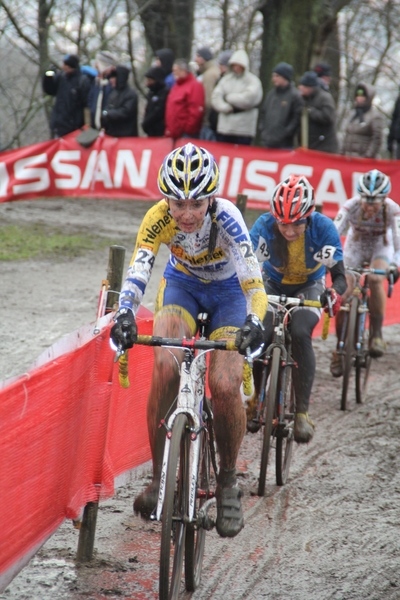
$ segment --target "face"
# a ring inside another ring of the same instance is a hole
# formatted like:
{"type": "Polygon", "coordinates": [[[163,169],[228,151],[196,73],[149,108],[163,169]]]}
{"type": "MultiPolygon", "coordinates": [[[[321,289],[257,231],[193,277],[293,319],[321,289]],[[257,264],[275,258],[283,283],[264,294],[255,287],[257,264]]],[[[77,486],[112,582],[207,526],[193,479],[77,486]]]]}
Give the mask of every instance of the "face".
{"type": "Polygon", "coordinates": [[[175,78],[175,80],[177,80],[181,78],[183,79],[186,78],[187,74],[187,73],[184,69],[180,68],[177,64],[174,64],[172,70],[172,72],[175,78]]]}
{"type": "Polygon", "coordinates": [[[376,202],[372,203],[367,203],[366,201],[362,201],[362,208],[364,213],[367,218],[371,218],[375,216],[379,211],[381,209],[382,203],[381,201],[376,202]]]}
{"type": "Polygon", "coordinates": [[[109,80],[112,87],[115,88],[116,88],[117,83],[117,79],[116,75],[112,77],[111,76],[109,80]]]}
{"type": "Polygon", "coordinates": [[[310,95],[314,91],[314,87],[310,86],[299,85],[298,88],[302,96],[306,97],[310,95]]]}
{"type": "Polygon", "coordinates": [[[63,63],[62,66],[62,70],[67,74],[71,73],[75,71],[75,69],[74,69],[68,65],[67,65],[63,63]]]}
{"type": "Polygon", "coordinates": [[[291,242],[297,240],[304,232],[306,228],[306,222],[301,222],[290,224],[284,224],[277,222],[278,228],[281,234],[287,241],[291,242]]]}
{"type": "Polygon", "coordinates": [[[157,82],[153,79],[148,77],[145,77],[145,83],[146,87],[149,87],[155,84],[157,82]]]}
{"type": "Polygon", "coordinates": [[[362,95],[357,95],[355,98],[356,103],[361,106],[365,104],[366,102],[366,96],[362,95]]]}
{"type": "Polygon", "coordinates": [[[236,74],[239,75],[243,74],[244,70],[245,70],[243,66],[238,64],[232,63],[234,64],[231,64],[232,71],[236,74]]]}
{"type": "Polygon", "coordinates": [[[289,81],[277,73],[273,72],[275,73],[272,73],[272,81],[274,86],[277,87],[284,87],[288,85],[289,81]]]}
{"type": "Polygon", "coordinates": [[[171,199],[166,201],[168,201],[170,213],[181,231],[187,233],[191,233],[199,229],[202,225],[207,212],[208,208],[212,202],[212,199],[193,200],[173,200],[171,199]]]}

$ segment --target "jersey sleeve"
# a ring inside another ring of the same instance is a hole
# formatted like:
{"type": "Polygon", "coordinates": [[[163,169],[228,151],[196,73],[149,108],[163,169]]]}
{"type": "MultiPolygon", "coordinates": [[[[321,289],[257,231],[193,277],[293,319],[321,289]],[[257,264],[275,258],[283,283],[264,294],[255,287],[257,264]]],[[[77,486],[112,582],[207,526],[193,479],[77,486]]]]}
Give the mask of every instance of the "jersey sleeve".
{"type": "Polygon", "coordinates": [[[390,213],[389,225],[390,225],[392,231],[394,252],[394,262],[400,267],[400,206],[392,200],[386,199],[390,213]]]}
{"type": "Polygon", "coordinates": [[[348,203],[345,203],[340,209],[337,214],[333,222],[340,236],[346,235],[350,225],[350,215],[348,207],[348,203]]]}
{"type": "Polygon", "coordinates": [[[161,243],[168,243],[175,234],[176,227],[175,223],[168,212],[168,206],[165,201],[161,201],[148,211],[143,220],[139,230],[133,254],[131,259],[126,278],[121,291],[119,305],[120,307],[129,308],[136,314],[141,303],[147,285],[150,279],[156,256],[159,250],[161,243]]]}

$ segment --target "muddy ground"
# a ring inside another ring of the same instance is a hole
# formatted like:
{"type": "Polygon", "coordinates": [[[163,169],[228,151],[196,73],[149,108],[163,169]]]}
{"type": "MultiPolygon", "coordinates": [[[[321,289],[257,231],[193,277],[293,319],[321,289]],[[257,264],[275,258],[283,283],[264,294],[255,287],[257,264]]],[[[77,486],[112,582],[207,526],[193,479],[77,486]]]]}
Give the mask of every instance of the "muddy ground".
{"type": "MultiPolygon", "coordinates": [[[[203,578],[200,588],[192,595],[182,591],[181,599],[356,600],[398,600],[400,596],[400,420],[399,373],[400,325],[384,328],[389,350],[384,358],[373,362],[368,396],[364,405],[356,406],[352,390],[348,412],[339,411],[340,383],[329,375],[329,358],[335,340],[314,340],[318,363],[310,410],[316,425],[316,433],[310,445],[295,448],[288,484],[281,488],[275,486],[273,466],[268,473],[266,496],[260,499],[254,494],[257,485],[261,440],[260,434],[247,434],[242,445],[238,467],[244,495],[245,528],[234,540],[223,540],[213,531],[207,537],[203,578]]],[[[132,500],[148,479],[150,465],[144,465],[133,474],[111,499],[100,504],[93,563],[80,567],[74,562],[79,534],[69,521],[65,522],[0,596],[8,600],[76,600],[157,599],[157,576],[160,526],[145,522],[132,514],[132,500]]],[[[0,379],[23,373],[43,349],[68,332],[94,320],[101,281],[106,274],[109,253],[107,249],[69,260],[51,259],[1,263],[3,332],[0,343],[0,379]]],[[[144,203],[94,200],[34,200],[0,206],[0,223],[39,222],[65,227],[70,232],[89,230],[127,247],[127,261],[130,256],[137,227],[145,209],[144,203]]],[[[160,259],[145,304],[151,308],[160,267],[160,259]]]]}

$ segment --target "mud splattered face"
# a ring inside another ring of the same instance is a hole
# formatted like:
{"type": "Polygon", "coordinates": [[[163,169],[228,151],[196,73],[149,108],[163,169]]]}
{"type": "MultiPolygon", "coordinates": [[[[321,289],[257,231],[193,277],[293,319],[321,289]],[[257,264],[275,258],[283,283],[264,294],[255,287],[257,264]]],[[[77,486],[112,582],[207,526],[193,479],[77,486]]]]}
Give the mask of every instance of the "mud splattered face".
{"type": "Polygon", "coordinates": [[[294,241],[298,239],[304,232],[306,228],[306,222],[301,221],[291,224],[287,224],[277,223],[279,231],[284,238],[288,241],[294,241]]]}
{"type": "Polygon", "coordinates": [[[168,202],[171,215],[180,229],[186,233],[190,233],[199,229],[202,225],[211,201],[210,199],[194,200],[176,200],[170,199],[168,202]]]}

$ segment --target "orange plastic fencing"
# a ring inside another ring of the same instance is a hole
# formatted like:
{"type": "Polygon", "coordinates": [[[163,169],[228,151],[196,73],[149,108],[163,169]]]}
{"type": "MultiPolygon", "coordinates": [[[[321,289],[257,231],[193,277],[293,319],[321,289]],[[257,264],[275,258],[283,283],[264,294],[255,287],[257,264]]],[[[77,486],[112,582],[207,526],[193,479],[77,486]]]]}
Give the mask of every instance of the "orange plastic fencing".
{"type": "MultiPolygon", "coordinates": [[[[0,391],[0,475],[1,505],[0,518],[2,537],[0,548],[0,574],[8,570],[51,534],[65,518],[77,518],[86,503],[111,496],[114,491],[114,477],[149,460],[150,456],[146,422],[146,403],[153,362],[152,348],[137,346],[129,352],[129,368],[130,388],[122,389],[118,381],[118,365],[113,362],[114,354],[109,345],[109,325],[95,338],[77,350],[64,355],[18,379],[0,391]]],[[[138,319],[139,333],[152,334],[152,318],[138,319]]]]}

